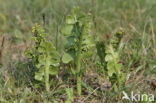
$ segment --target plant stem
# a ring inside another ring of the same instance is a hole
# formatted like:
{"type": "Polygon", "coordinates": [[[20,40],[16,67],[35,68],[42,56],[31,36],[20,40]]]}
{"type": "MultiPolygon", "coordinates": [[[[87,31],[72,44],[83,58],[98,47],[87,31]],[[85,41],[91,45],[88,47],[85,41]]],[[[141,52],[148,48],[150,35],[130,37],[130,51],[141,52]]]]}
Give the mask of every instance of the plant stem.
{"type": "Polygon", "coordinates": [[[77,76],[77,93],[80,97],[81,93],[82,90],[81,89],[81,84],[82,80],[81,82],[81,76],[77,76]]]}
{"type": "Polygon", "coordinates": [[[80,77],[81,73],[80,75],[81,67],[80,69],[81,65],[81,62],[80,64],[81,61],[80,62],[81,59],[81,52],[80,43],[79,45],[78,52],[77,52],[76,65],[77,75],[76,73],[77,78],[76,76],[77,80],[77,91],[78,95],[81,95],[81,75],[80,77]]]}
{"type": "Polygon", "coordinates": [[[49,59],[48,56],[46,62],[45,75],[44,73],[45,79],[45,83],[46,91],[49,92],[50,91],[49,80],[49,65],[50,67],[49,63],[49,59]]]}
{"type": "Polygon", "coordinates": [[[77,77],[77,91],[78,95],[81,95],[81,46],[82,38],[82,34],[80,34],[79,44],[78,45],[78,49],[76,57],[76,68],[77,72],[76,77],[77,75],[76,79],[77,77]]]}
{"type": "MultiPolygon", "coordinates": [[[[80,56],[80,52],[77,52],[77,56],[76,65],[77,75],[76,73],[77,78],[76,76],[77,80],[77,91],[78,95],[81,95],[81,77],[80,74],[81,76],[80,71],[81,71],[80,68],[81,64],[80,63],[81,57],[80,56]]],[[[78,51],[79,51],[79,50],[78,49],[78,51]]]]}

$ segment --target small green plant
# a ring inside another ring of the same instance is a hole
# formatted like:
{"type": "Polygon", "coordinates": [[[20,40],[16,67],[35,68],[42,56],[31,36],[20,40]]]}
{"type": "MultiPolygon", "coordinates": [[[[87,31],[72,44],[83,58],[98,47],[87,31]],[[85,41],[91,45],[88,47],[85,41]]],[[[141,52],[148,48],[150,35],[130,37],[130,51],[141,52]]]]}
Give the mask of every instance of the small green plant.
{"type": "Polygon", "coordinates": [[[111,39],[108,45],[106,45],[106,51],[105,51],[106,53],[105,60],[107,64],[107,74],[109,78],[110,82],[111,80],[112,86],[114,91],[119,92],[124,87],[125,77],[123,72],[122,71],[123,66],[120,62],[120,55],[119,51],[118,47],[119,49],[119,44],[121,39],[123,35],[123,33],[121,32],[117,33],[111,38],[111,39]]]}
{"type": "Polygon", "coordinates": [[[112,89],[115,93],[119,93],[118,98],[121,98],[121,92],[125,86],[124,87],[125,80],[125,76],[123,72],[123,66],[120,62],[120,55],[121,49],[119,49],[119,45],[124,33],[122,32],[117,32],[116,34],[111,37],[113,38],[110,38],[110,40],[104,42],[102,41],[98,41],[96,45],[97,51],[97,53],[100,59],[101,64],[99,65],[103,67],[103,71],[105,76],[108,77],[112,85],[112,89]]]}
{"type": "Polygon", "coordinates": [[[50,86],[49,81],[50,83],[49,76],[50,75],[56,75],[58,74],[58,70],[60,59],[60,57],[54,46],[50,41],[46,40],[46,36],[49,34],[46,34],[43,28],[39,25],[35,25],[33,28],[33,31],[34,35],[33,39],[35,42],[34,47],[26,53],[28,54],[28,57],[32,59],[33,63],[37,69],[37,71],[35,73],[35,78],[36,80],[44,82],[45,84],[46,91],[49,91],[50,90],[50,86]]]}
{"type": "Polygon", "coordinates": [[[93,36],[91,34],[91,24],[92,26],[91,18],[89,14],[88,15],[80,11],[79,8],[75,8],[72,12],[72,14],[68,16],[67,16],[64,28],[62,29],[62,33],[66,36],[67,42],[65,47],[66,51],[66,52],[63,57],[62,60],[64,63],[68,63],[72,61],[74,64],[74,70],[72,70],[73,74],[76,76],[77,84],[77,94],[80,95],[81,95],[81,87],[82,83],[81,78],[83,73],[82,66],[82,60],[85,59],[93,53],[91,49],[93,46],[94,48],[93,36]]]}

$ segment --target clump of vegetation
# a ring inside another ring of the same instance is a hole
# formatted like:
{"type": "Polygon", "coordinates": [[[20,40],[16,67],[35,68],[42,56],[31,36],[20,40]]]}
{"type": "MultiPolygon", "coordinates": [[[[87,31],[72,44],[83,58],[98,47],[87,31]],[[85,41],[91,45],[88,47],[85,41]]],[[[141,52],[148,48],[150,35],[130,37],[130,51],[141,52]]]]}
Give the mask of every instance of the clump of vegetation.
{"type": "Polygon", "coordinates": [[[46,34],[43,28],[39,25],[35,25],[33,28],[33,31],[34,35],[33,39],[35,42],[34,46],[33,47],[30,51],[27,52],[28,57],[32,59],[33,64],[36,66],[37,70],[35,73],[35,79],[39,81],[44,82],[45,84],[46,91],[50,92],[50,86],[49,81],[50,83],[49,76],[50,75],[56,75],[58,74],[60,59],[59,53],[56,50],[56,49],[52,43],[53,42],[48,41],[46,38],[46,36],[49,34],[46,34]]]}
{"type": "Polygon", "coordinates": [[[121,49],[119,48],[120,44],[120,42],[124,34],[123,32],[118,32],[116,33],[108,40],[103,42],[104,41],[98,41],[96,45],[97,51],[97,53],[100,59],[100,66],[101,66],[103,70],[102,71],[104,76],[108,78],[111,83],[112,87],[112,91],[119,95],[119,96],[116,97],[120,97],[121,100],[121,91],[123,91],[125,87],[125,78],[126,78],[124,73],[123,70],[123,66],[121,62],[120,63],[121,59],[120,57],[121,55],[121,49]]]}
{"type": "Polygon", "coordinates": [[[92,24],[91,19],[91,17],[88,13],[87,15],[79,10],[79,8],[75,8],[72,12],[71,15],[67,16],[65,23],[65,25],[63,29],[62,28],[62,33],[65,35],[67,42],[65,47],[66,51],[62,59],[62,60],[64,63],[68,63],[73,62],[74,64],[74,66],[72,72],[75,76],[77,81],[77,94],[80,95],[81,95],[82,89],[81,91],[82,82],[81,80],[84,70],[82,70],[82,60],[83,60],[92,55],[93,51],[90,49],[94,47],[93,36],[91,33],[91,28],[92,24]]]}
{"type": "Polygon", "coordinates": [[[121,61],[120,58],[119,46],[121,38],[122,38],[123,34],[122,32],[117,32],[111,39],[108,45],[106,45],[106,49],[105,51],[106,53],[105,60],[107,64],[107,74],[109,78],[110,82],[111,81],[113,89],[115,92],[119,92],[119,91],[123,90],[125,81],[125,76],[123,72],[123,65],[119,62],[121,61]]]}

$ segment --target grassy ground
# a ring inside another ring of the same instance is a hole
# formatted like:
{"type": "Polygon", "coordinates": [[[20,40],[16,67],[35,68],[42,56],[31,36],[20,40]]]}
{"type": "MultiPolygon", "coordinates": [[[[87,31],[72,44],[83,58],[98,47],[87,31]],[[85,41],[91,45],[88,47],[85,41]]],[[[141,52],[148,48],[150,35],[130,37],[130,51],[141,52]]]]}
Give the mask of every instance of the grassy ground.
{"type": "MultiPolygon", "coordinates": [[[[75,6],[79,6],[82,10],[86,12],[90,12],[93,16],[94,28],[93,33],[98,36],[101,40],[105,41],[107,36],[111,35],[120,29],[124,30],[126,34],[123,39],[121,44],[125,46],[125,48],[122,53],[122,61],[124,65],[124,71],[127,75],[126,87],[126,91],[130,94],[130,91],[139,91],[142,93],[151,93],[156,94],[155,89],[154,91],[150,84],[156,79],[156,35],[156,0],[0,0],[0,45],[2,45],[0,49],[0,61],[1,65],[0,72],[0,103],[62,103],[66,100],[65,88],[68,86],[64,84],[63,85],[61,81],[54,86],[48,94],[42,90],[34,89],[39,85],[34,85],[33,78],[33,67],[25,57],[24,55],[24,51],[31,46],[31,35],[32,37],[31,29],[34,24],[38,23],[44,26],[47,32],[51,35],[50,37],[55,45],[57,44],[59,52],[62,53],[62,42],[57,42],[56,39],[57,37],[58,41],[62,40],[60,31],[64,22],[65,17],[70,13],[71,9],[75,6]],[[43,22],[43,15],[45,18],[45,22],[43,22]]],[[[88,65],[87,72],[83,80],[92,87],[94,91],[90,90],[85,93],[80,97],[75,97],[75,103],[116,103],[115,99],[111,97],[116,94],[114,94],[108,90],[103,90],[104,86],[109,83],[100,73],[100,69],[94,65],[93,61],[90,61],[86,64],[88,65]]],[[[93,56],[91,60],[99,57],[93,56]]],[[[127,100],[123,103],[129,103],[127,100]]]]}

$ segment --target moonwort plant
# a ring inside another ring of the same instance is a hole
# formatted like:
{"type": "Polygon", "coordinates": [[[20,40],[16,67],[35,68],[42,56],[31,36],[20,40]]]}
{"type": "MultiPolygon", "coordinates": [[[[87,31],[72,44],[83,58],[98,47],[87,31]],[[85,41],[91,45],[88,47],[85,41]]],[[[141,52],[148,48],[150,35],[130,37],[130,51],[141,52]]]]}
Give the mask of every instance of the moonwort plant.
{"type": "Polygon", "coordinates": [[[122,38],[124,34],[124,32],[120,31],[122,32],[118,32],[111,37],[111,38],[106,41],[97,41],[96,45],[97,51],[98,57],[99,55],[100,63],[98,61],[98,64],[101,68],[102,66],[102,74],[106,77],[108,78],[112,85],[112,88],[113,92],[117,93],[117,95],[115,97],[118,101],[119,99],[118,103],[121,103],[121,91],[124,89],[125,85],[124,86],[125,82],[125,75],[123,71],[123,65],[119,62],[121,62],[120,58],[120,54],[122,50],[120,43],[122,38]]]}
{"type": "Polygon", "coordinates": [[[35,79],[39,81],[44,82],[46,90],[48,93],[50,90],[50,86],[49,81],[50,83],[49,76],[50,75],[57,75],[58,71],[59,64],[60,60],[60,57],[54,46],[50,41],[46,40],[46,36],[49,34],[46,34],[44,29],[39,25],[36,24],[33,28],[32,33],[33,31],[34,35],[33,39],[35,42],[35,43],[32,48],[32,49],[27,52],[27,56],[32,59],[33,63],[37,69],[37,71],[35,73],[35,79]]]}
{"type": "Polygon", "coordinates": [[[111,39],[107,45],[106,44],[106,48],[105,52],[106,52],[105,60],[107,64],[107,76],[109,77],[109,81],[110,80],[114,91],[117,92],[121,91],[123,89],[125,81],[125,76],[123,72],[122,73],[123,66],[120,62],[120,57],[119,46],[121,39],[122,38],[124,33],[122,32],[117,32],[111,39]]]}
{"type": "Polygon", "coordinates": [[[72,73],[75,75],[77,83],[77,94],[80,95],[82,90],[81,91],[82,80],[81,80],[83,72],[82,67],[82,60],[85,59],[91,55],[92,55],[93,51],[90,49],[94,47],[93,35],[92,37],[91,32],[91,25],[92,27],[91,16],[88,14],[84,14],[86,13],[81,12],[79,8],[74,8],[71,14],[72,15],[67,16],[65,21],[65,25],[63,29],[62,28],[62,33],[64,34],[67,41],[66,45],[65,46],[66,52],[63,57],[62,60],[64,63],[68,63],[73,62],[74,64],[74,70],[72,70],[72,73]]]}

